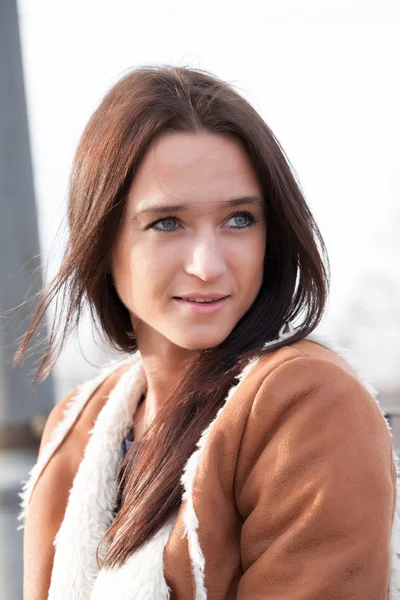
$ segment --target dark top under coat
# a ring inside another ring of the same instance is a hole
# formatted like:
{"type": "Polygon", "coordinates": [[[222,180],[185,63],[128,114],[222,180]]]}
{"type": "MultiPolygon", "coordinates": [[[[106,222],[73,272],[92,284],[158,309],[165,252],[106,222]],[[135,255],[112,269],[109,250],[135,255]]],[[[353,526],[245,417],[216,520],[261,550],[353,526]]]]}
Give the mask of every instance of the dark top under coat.
{"type": "MultiPolygon", "coordinates": [[[[123,485],[121,482],[123,472],[122,471],[117,479],[117,493],[113,511],[113,515],[114,519],[121,507],[122,495],[123,489],[123,485]]],[[[123,440],[122,445],[122,450],[121,463],[125,457],[127,453],[134,444],[133,437],[133,428],[131,428],[126,436],[123,440]]]]}
{"type": "MultiPolygon", "coordinates": [[[[134,430],[133,425],[129,430],[126,436],[122,442],[122,451],[121,462],[123,461],[127,453],[134,444],[134,430]]],[[[122,496],[123,490],[123,484],[121,483],[121,479],[123,475],[123,470],[117,478],[117,493],[113,511],[113,517],[114,519],[121,507],[122,496]]],[[[142,395],[137,408],[141,405],[145,398],[146,397],[142,395]]],[[[134,461],[135,453],[132,458],[134,461]]]]}

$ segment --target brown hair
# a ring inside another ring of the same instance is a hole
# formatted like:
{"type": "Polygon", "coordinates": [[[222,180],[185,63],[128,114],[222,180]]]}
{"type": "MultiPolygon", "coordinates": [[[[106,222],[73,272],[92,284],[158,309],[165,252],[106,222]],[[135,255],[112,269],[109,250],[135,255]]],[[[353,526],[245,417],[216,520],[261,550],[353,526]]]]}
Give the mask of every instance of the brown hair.
{"type": "Polygon", "coordinates": [[[328,264],[324,243],[288,160],[273,133],[252,106],[227,83],[202,70],[168,66],[149,66],[133,70],[112,87],[88,122],[77,149],[70,180],[68,217],[69,241],[59,273],[41,295],[28,330],[16,354],[16,362],[21,361],[29,342],[51,303],[64,290],[64,312],[54,322],[35,379],[44,379],[52,368],[64,343],[87,306],[106,337],[117,349],[131,353],[136,350],[135,336],[128,310],[118,297],[110,276],[110,259],[124,211],[128,192],[136,170],[150,143],[163,133],[174,131],[198,132],[209,131],[239,139],[248,153],[263,189],[268,233],[263,282],[257,298],[229,335],[219,346],[196,353],[196,360],[183,365],[182,377],[170,391],[169,398],[143,437],[128,453],[122,465],[124,484],[122,507],[105,536],[110,543],[105,560],[107,566],[120,564],[160,528],[180,504],[182,493],[180,478],[185,465],[203,431],[213,419],[242,368],[251,358],[269,353],[273,347],[262,349],[266,341],[274,340],[285,323],[296,321],[297,328],[291,339],[274,344],[273,349],[302,339],[315,328],[322,316],[328,291],[328,264]],[[131,468],[133,452],[136,464],[131,468]]]}

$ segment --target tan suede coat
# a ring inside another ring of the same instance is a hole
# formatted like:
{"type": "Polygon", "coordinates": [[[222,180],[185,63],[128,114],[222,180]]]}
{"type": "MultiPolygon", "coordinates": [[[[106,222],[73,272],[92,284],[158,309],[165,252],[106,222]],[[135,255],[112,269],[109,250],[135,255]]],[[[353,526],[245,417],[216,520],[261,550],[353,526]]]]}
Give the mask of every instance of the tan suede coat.
{"type": "Polygon", "coordinates": [[[218,415],[203,434],[182,475],[183,495],[180,510],[146,546],[131,556],[123,567],[115,570],[98,569],[92,554],[110,522],[114,490],[113,483],[120,456],[120,443],[126,433],[141,394],[146,384],[140,357],[85,384],[75,396],[64,402],[62,418],[56,411],[49,420],[39,458],[23,493],[23,515],[26,519],[25,562],[25,597],[30,600],[59,599],[215,600],[400,600],[397,548],[396,469],[390,434],[378,403],[339,355],[321,344],[306,340],[274,352],[249,366],[237,387],[232,389],[218,415]],[[57,531],[55,557],[52,543],[57,531]]]}

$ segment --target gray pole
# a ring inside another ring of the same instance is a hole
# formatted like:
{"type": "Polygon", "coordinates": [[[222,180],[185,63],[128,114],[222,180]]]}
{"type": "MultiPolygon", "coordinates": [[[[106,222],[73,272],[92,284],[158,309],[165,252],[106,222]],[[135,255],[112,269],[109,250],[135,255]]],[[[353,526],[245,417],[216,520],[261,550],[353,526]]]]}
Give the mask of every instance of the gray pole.
{"type": "MultiPolygon", "coordinates": [[[[47,414],[53,405],[52,383],[49,379],[34,392],[30,384],[30,375],[34,366],[32,360],[28,359],[22,368],[12,369],[10,362],[16,347],[17,337],[22,334],[32,307],[32,303],[10,314],[9,311],[22,303],[30,287],[32,275],[35,269],[40,273],[39,246],[25,98],[16,0],[0,0],[0,568],[1,596],[13,600],[22,599],[22,531],[16,531],[17,525],[16,517],[21,480],[25,480],[35,459],[40,428],[35,434],[34,424],[47,414]],[[29,452],[29,446],[36,449],[29,452]]],[[[30,293],[37,291],[42,284],[39,276],[30,293]]]]}
{"type": "Polygon", "coordinates": [[[32,425],[34,417],[47,414],[53,405],[53,386],[49,378],[34,391],[30,382],[35,360],[27,359],[23,367],[12,369],[10,361],[16,346],[17,337],[21,335],[27,325],[32,303],[12,313],[6,312],[22,303],[32,283],[32,275],[35,270],[40,274],[31,290],[31,294],[39,290],[41,283],[38,231],[37,225],[26,106],[16,0],[1,0],[0,5],[0,227],[0,448],[24,447],[35,443],[34,429],[32,425]]]}

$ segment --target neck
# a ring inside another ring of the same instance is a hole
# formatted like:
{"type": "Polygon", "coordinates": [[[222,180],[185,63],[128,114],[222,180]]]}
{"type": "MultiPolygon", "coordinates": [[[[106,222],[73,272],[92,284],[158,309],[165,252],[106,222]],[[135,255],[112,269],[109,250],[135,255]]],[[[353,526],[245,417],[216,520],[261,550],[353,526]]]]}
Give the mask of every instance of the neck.
{"type": "Polygon", "coordinates": [[[151,419],[155,416],[165,403],[171,391],[182,375],[185,361],[193,355],[193,351],[188,350],[177,346],[165,339],[155,341],[155,343],[151,343],[150,336],[146,336],[145,340],[137,339],[138,346],[143,362],[147,383],[146,399],[144,403],[147,416],[151,419]]]}

